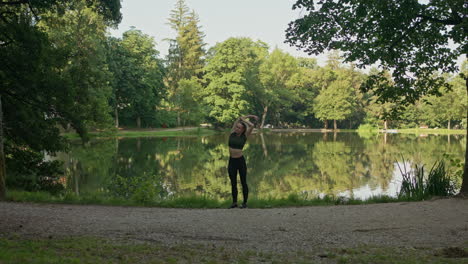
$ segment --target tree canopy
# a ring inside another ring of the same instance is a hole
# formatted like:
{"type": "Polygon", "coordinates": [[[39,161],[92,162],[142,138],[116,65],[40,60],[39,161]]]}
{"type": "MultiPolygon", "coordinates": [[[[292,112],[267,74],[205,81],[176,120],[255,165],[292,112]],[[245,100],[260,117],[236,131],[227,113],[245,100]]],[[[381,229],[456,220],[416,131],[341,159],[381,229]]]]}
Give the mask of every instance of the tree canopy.
{"type": "Polygon", "coordinates": [[[105,68],[105,58],[102,46],[105,39],[105,27],[120,22],[120,0],[104,1],[72,1],[54,0],[42,1],[20,0],[0,2],[0,81],[0,97],[3,113],[0,117],[1,128],[0,141],[0,199],[5,198],[5,168],[3,142],[5,142],[5,156],[11,172],[20,173],[51,179],[56,175],[58,167],[52,162],[43,162],[44,150],[52,154],[66,148],[65,141],[59,135],[58,125],[65,126],[70,123],[82,137],[86,141],[89,127],[106,122],[108,108],[106,100],[109,91],[107,71],[96,71],[97,68],[105,68]]]}
{"type": "MultiPolygon", "coordinates": [[[[466,6],[463,0],[455,0],[445,1],[435,0],[424,2],[413,0],[392,1],[324,0],[317,1],[309,0],[298,0],[292,8],[305,10],[305,14],[300,18],[290,23],[286,33],[287,42],[311,54],[319,54],[326,50],[341,50],[346,62],[355,62],[361,67],[378,63],[385,69],[389,69],[393,71],[394,84],[387,88],[381,86],[377,91],[380,96],[395,99],[399,98],[405,102],[414,102],[422,95],[428,93],[438,94],[439,87],[445,83],[443,79],[433,75],[433,71],[452,72],[457,71],[456,61],[459,56],[468,52],[466,6]],[[449,45],[453,41],[454,46],[449,45]]],[[[375,78],[370,78],[366,87],[371,88],[375,78]]]]}

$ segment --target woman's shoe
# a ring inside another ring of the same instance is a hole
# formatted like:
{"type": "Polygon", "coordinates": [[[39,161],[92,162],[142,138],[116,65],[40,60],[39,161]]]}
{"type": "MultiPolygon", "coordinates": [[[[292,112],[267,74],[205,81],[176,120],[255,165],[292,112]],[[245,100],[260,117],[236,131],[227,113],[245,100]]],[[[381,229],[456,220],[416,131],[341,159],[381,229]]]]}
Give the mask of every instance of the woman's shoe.
{"type": "Polygon", "coordinates": [[[237,203],[235,203],[231,204],[231,206],[227,209],[237,208],[238,207],[237,203]]]}
{"type": "Polygon", "coordinates": [[[241,208],[247,208],[247,204],[245,203],[244,202],[241,206],[241,208]]]}

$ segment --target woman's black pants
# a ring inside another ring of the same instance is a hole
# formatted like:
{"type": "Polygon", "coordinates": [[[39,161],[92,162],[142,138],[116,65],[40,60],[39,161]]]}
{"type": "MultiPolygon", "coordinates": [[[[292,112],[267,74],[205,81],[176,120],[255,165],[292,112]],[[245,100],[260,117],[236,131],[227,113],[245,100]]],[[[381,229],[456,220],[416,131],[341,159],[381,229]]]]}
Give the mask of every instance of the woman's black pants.
{"type": "Polygon", "coordinates": [[[240,178],[242,186],[243,198],[244,198],[243,202],[247,204],[248,194],[248,187],[246,178],[247,170],[245,158],[243,156],[239,158],[234,158],[230,157],[228,167],[228,171],[231,183],[232,191],[232,195],[233,203],[237,203],[238,190],[237,189],[237,171],[239,171],[240,178]]]}

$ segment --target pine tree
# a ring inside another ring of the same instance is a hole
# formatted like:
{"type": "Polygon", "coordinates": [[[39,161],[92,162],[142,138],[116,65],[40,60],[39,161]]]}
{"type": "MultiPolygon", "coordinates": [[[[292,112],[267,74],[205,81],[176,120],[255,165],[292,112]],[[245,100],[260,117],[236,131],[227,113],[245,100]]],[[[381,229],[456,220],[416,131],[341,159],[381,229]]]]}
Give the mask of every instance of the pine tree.
{"type": "MultiPolygon", "coordinates": [[[[168,68],[168,72],[166,78],[166,82],[169,92],[169,103],[170,109],[178,112],[178,125],[181,125],[180,114],[187,111],[180,103],[184,100],[180,100],[179,96],[182,92],[179,89],[179,83],[183,80],[189,80],[194,79],[199,80],[203,77],[204,59],[205,53],[204,46],[207,45],[203,42],[204,34],[201,30],[199,18],[195,11],[190,12],[184,0],[178,0],[174,8],[171,12],[168,24],[176,31],[176,38],[170,40],[169,54],[167,58],[168,68]]],[[[199,91],[192,89],[194,93],[193,97],[196,98],[199,91]]]]}

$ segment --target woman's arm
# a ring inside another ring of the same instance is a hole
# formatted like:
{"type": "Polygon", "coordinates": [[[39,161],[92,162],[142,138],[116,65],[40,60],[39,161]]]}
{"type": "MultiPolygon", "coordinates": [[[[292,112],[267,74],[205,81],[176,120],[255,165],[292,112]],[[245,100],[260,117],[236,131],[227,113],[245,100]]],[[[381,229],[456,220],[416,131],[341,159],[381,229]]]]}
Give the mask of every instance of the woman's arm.
{"type": "Polygon", "coordinates": [[[252,132],[255,126],[255,124],[254,124],[247,119],[245,119],[245,118],[255,118],[255,120],[258,120],[258,117],[254,115],[248,115],[244,117],[242,117],[241,118],[241,120],[242,120],[248,125],[248,127],[245,134],[247,135],[245,136],[249,136],[252,132]],[[244,119],[242,119],[242,118],[244,118],[244,119]]]}
{"type": "Polygon", "coordinates": [[[247,126],[245,134],[248,136],[250,135],[255,125],[246,118],[256,118],[254,119],[258,120],[258,117],[254,115],[245,115],[247,116],[242,116],[240,117],[235,121],[231,130],[231,133],[234,132],[237,125],[240,121],[244,122],[247,126]]]}
{"type": "Polygon", "coordinates": [[[241,118],[243,117],[239,117],[233,124],[231,131],[232,134],[234,132],[237,125],[240,120],[241,122],[241,118]]]}

